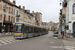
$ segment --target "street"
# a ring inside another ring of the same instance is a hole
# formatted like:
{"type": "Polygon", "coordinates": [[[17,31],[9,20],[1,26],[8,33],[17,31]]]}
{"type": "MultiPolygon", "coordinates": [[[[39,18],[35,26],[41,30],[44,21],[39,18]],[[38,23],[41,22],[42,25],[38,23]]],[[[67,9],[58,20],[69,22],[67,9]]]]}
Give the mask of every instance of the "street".
{"type": "Polygon", "coordinates": [[[15,40],[12,36],[6,37],[4,37],[0,38],[0,50],[64,50],[64,48],[57,48],[53,48],[54,46],[58,47],[56,46],[60,47],[61,45],[63,47],[63,43],[62,40],[58,39],[54,37],[52,37],[52,32],[49,32],[49,34],[37,37],[25,39],[19,40],[15,40]],[[3,45],[2,46],[2,44],[3,44],[3,45]]]}

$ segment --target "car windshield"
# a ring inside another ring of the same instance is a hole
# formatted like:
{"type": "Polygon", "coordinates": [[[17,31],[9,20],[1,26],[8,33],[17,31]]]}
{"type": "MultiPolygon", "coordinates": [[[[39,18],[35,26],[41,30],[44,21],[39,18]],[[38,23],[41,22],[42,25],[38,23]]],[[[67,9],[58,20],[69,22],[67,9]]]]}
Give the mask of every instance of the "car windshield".
{"type": "Polygon", "coordinates": [[[58,32],[54,32],[54,34],[58,34],[58,32]]]}

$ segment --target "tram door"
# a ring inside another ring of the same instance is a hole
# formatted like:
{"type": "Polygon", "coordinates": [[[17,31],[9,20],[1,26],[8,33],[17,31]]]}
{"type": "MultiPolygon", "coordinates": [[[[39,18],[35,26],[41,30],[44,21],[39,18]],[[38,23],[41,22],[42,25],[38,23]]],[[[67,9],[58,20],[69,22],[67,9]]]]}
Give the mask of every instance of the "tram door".
{"type": "Polygon", "coordinates": [[[75,37],[75,21],[73,24],[73,37],[75,37]]]}

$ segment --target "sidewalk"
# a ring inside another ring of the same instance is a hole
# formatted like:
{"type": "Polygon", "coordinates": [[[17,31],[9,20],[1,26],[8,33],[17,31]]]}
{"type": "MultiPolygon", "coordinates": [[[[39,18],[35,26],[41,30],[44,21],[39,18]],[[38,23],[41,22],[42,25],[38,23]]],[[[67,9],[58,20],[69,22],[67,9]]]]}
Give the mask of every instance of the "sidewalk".
{"type": "Polygon", "coordinates": [[[66,39],[62,39],[63,43],[66,48],[64,49],[69,50],[75,50],[75,38],[70,38],[66,39]]]}
{"type": "Polygon", "coordinates": [[[3,34],[0,34],[0,37],[11,36],[13,36],[13,33],[7,33],[3,34]]]}

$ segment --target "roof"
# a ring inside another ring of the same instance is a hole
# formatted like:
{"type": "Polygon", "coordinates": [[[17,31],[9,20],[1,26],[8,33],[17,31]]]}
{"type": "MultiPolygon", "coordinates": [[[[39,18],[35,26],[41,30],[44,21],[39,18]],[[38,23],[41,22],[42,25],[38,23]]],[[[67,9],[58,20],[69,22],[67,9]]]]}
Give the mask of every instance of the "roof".
{"type": "Polygon", "coordinates": [[[15,4],[13,3],[9,0],[1,0],[13,6],[15,4]]]}
{"type": "Polygon", "coordinates": [[[20,8],[18,6],[13,3],[9,0],[1,0],[4,1],[6,3],[7,3],[12,6],[14,6],[18,8],[20,8]]]}
{"type": "Polygon", "coordinates": [[[44,27],[40,27],[42,26],[35,25],[28,23],[20,22],[16,22],[16,24],[23,24],[32,26],[37,27],[44,28],[47,29],[44,27]]]}

